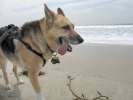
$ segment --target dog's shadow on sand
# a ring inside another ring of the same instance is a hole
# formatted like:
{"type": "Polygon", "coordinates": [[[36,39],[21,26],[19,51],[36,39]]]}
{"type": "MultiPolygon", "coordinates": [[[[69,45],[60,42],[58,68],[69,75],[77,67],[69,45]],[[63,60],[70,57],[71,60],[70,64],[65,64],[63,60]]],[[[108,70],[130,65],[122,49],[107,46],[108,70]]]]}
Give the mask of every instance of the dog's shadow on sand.
{"type": "Polygon", "coordinates": [[[22,100],[20,91],[18,85],[14,85],[11,90],[6,90],[4,86],[0,84],[0,100],[22,100]]]}

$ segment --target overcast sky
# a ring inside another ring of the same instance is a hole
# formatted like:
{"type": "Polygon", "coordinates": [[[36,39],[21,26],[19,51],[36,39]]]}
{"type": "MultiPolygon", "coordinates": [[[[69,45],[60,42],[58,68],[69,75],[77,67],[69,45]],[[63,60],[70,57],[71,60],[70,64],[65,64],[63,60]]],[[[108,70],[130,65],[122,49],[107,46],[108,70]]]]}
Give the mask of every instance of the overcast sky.
{"type": "MultiPolygon", "coordinates": [[[[56,10],[57,7],[61,7],[63,9],[67,16],[69,16],[72,21],[77,25],[91,25],[110,24],[133,24],[133,0],[47,0],[48,6],[54,10],[56,10]]],[[[45,0],[0,0],[0,26],[3,26],[12,23],[19,25],[23,24],[24,22],[33,20],[41,18],[43,16],[44,16],[43,8],[43,4],[45,0]]]]}

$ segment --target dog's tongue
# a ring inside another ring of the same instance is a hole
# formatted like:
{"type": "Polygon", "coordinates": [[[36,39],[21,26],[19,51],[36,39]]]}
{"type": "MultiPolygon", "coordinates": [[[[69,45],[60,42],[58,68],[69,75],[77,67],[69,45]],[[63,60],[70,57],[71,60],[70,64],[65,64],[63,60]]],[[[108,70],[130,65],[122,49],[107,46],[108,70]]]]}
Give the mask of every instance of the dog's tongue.
{"type": "Polygon", "coordinates": [[[58,53],[62,55],[64,55],[67,51],[67,46],[69,45],[66,44],[61,45],[58,49],[58,53]]]}

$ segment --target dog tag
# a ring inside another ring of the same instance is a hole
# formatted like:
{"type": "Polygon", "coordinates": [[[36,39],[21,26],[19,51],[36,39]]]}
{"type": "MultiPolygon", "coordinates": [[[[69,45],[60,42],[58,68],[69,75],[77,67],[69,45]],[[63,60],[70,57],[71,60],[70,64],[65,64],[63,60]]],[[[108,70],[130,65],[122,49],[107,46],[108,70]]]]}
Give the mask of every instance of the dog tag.
{"type": "Polygon", "coordinates": [[[58,54],[54,55],[53,56],[51,60],[51,63],[54,64],[60,63],[60,61],[57,55],[58,54]]]}

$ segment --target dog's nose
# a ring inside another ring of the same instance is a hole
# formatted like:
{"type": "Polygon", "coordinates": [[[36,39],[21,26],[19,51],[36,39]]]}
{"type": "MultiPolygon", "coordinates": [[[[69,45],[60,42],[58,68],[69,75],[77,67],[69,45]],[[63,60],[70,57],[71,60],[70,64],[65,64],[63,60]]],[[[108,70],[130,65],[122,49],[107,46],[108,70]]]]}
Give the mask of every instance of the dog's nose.
{"type": "Polygon", "coordinates": [[[83,43],[84,41],[82,37],[80,36],[78,36],[78,39],[79,43],[83,43]]]}
{"type": "Polygon", "coordinates": [[[85,41],[81,38],[79,38],[79,42],[82,43],[85,41]]]}

